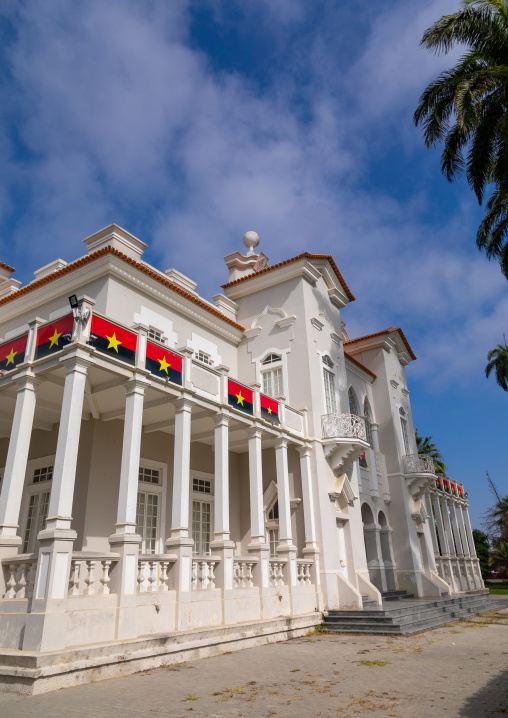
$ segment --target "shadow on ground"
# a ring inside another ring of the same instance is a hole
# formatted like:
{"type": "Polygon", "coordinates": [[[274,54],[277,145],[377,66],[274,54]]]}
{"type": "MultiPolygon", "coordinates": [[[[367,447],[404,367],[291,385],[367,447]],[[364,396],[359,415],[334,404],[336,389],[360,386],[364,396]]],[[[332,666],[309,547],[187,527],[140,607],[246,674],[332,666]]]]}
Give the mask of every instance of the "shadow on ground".
{"type": "Polygon", "coordinates": [[[493,678],[467,701],[460,714],[460,718],[477,718],[496,717],[506,714],[508,717],[508,669],[493,677],[493,678]]]}

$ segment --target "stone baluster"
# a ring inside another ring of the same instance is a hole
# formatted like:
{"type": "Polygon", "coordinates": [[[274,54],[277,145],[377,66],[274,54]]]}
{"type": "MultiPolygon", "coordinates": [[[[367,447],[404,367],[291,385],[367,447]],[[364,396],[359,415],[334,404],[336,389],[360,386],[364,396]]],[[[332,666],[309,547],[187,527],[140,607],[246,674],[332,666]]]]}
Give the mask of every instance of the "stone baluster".
{"type": "Polygon", "coordinates": [[[111,560],[102,560],[101,563],[102,570],[102,574],[100,579],[101,587],[99,593],[103,595],[108,595],[110,592],[109,584],[111,580],[109,573],[112,562],[111,560]]]}
{"type": "Polygon", "coordinates": [[[96,560],[86,560],[85,564],[87,569],[87,574],[84,580],[86,585],[85,595],[92,595],[95,593],[94,586],[95,578],[95,574],[96,560]]]}
{"type": "Polygon", "coordinates": [[[74,596],[79,595],[79,588],[80,570],[82,561],[77,559],[73,559],[72,562],[70,580],[69,595],[74,596]]]}

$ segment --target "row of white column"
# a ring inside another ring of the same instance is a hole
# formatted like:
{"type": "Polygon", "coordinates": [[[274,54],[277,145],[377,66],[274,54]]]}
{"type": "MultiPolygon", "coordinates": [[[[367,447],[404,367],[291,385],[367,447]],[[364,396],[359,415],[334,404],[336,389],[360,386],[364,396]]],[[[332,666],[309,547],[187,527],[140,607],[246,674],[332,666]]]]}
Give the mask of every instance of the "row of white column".
{"type": "MultiPolygon", "coordinates": [[[[92,361],[88,346],[73,347],[61,360],[66,368],[60,423],[46,527],[39,533],[40,548],[32,613],[64,610],[75,532],[70,528],[86,376],[92,361]]],[[[126,385],[125,418],[116,527],[109,541],[112,549],[120,555],[113,588],[122,596],[121,603],[132,607],[136,592],[137,561],[140,539],[136,532],[136,509],[144,395],[149,382],[144,375],[136,375],[126,385]]],[[[17,534],[22,495],[35,411],[37,390],[41,380],[28,367],[13,378],[18,387],[13,422],[0,498],[0,555],[7,556],[20,549],[21,539],[17,534]]],[[[177,587],[179,595],[190,591],[192,547],[193,543],[189,530],[191,418],[194,402],[191,396],[184,396],[175,402],[175,424],[172,517],[170,535],[166,542],[167,549],[179,556],[177,587]]],[[[214,419],[215,472],[214,535],[211,550],[224,554],[232,576],[232,553],[234,546],[230,539],[229,514],[229,413],[224,406],[214,419]]],[[[248,550],[259,555],[259,585],[268,586],[268,545],[266,541],[263,505],[262,428],[254,423],[248,430],[251,535],[248,550]]],[[[296,584],[296,549],[292,538],[287,454],[288,438],[280,435],[275,446],[279,518],[279,554],[287,554],[289,570],[288,579],[292,586],[296,584]]],[[[318,557],[311,480],[310,446],[299,446],[306,546],[304,553],[318,557]]],[[[224,588],[230,587],[229,579],[224,576],[224,588]]],[[[49,642],[34,640],[39,647],[49,642]]],[[[41,623],[39,634],[46,633],[41,623]]]]}
{"type": "Polygon", "coordinates": [[[427,497],[432,507],[431,517],[435,517],[436,521],[432,520],[432,539],[436,562],[440,562],[442,570],[442,577],[454,586],[458,590],[465,590],[480,587],[481,579],[478,574],[478,564],[472,531],[467,507],[446,497],[428,492],[427,497]]]}

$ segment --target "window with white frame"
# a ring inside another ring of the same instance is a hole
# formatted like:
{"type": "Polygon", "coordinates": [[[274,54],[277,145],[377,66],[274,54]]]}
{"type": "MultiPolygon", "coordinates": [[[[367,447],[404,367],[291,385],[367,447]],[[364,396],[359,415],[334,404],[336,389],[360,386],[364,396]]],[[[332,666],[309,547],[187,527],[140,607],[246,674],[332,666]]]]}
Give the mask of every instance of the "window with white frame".
{"type": "Polygon", "coordinates": [[[35,553],[39,547],[37,536],[44,527],[47,519],[53,471],[53,465],[54,457],[45,457],[37,460],[30,460],[27,464],[24,511],[24,519],[22,523],[22,536],[23,540],[22,553],[35,553]]]}
{"type": "Polygon", "coordinates": [[[279,541],[279,510],[278,499],[275,500],[267,513],[266,528],[267,538],[270,548],[270,557],[277,557],[277,548],[279,541]]]}
{"type": "Polygon", "coordinates": [[[199,350],[195,352],[195,358],[202,363],[212,366],[213,365],[213,361],[211,355],[201,350],[199,350]]]}
{"type": "Polygon", "coordinates": [[[213,504],[213,479],[209,476],[195,473],[192,479],[192,538],[194,542],[193,554],[202,556],[210,554],[210,545],[212,534],[213,504]]]}
{"type": "Polygon", "coordinates": [[[150,326],[148,332],[148,338],[157,341],[161,343],[165,343],[165,340],[164,335],[162,331],[154,327],[150,326]]]}
{"type": "Polygon", "coordinates": [[[399,411],[401,428],[404,446],[405,452],[407,456],[411,453],[409,440],[408,429],[408,423],[405,410],[400,406],[399,411]]]}
{"type": "Polygon", "coordinates": [[[366,429],[366,434],[367,440],[372,448],[372,431],[371,427],[372,419],[372,413],[371,409],[370,404],[367,397],[365,397],[364,404],[364,417],[366,429]]]}
{"type": "Polygon", "coordinates": [[[262,392],[266,395],[275,399],[284,395],[282,363],[282,357],[279,355],[274,353],[270,353],[261,362],[263,368],[261,373],[262,381],[262,392]]]}
{"type": "Polygon", "coordinates": [[[333,371],[334,367],[333,361],[331,359],[327,354],[322,357],[323,369],[323,376],[325,396],[326,413],[329,414],[336,413],[337,409],[335,385],[335,375],[333,371]]]}
{"type": "Polygon", "coordinates": [[[139,468],[136,513],[136,532],[140,535],[142,540],[140,550],[141,554],[149,554],[162,553],[163,512],[164,507],[163,502],[165,483],[165,472],[163,464],[146,460],[141,460],[139,468]]]}

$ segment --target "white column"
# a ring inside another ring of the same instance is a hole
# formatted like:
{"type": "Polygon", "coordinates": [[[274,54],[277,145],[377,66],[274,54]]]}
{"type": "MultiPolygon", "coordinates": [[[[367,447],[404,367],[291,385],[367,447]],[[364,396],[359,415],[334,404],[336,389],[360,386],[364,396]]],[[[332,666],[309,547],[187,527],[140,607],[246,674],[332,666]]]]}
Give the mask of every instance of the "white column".
{"type": "Polygon", "coordinates": [[[46,528],[69,530],[71,525],[73,496],[82,417],[82,412],[87,371],[91,363],[89,357],[80,353],[64,360],[66,367],[66,373],[60,422],[46,528]]]}
{"type": "Polygon", "coordinates": [[[461,509],[470,549],[471,556],[477,556],[471,525],[467,506],[462,506],[461,509]]]}
{"type": "Polygon", "coordinates": [[[462,545],[461,538],[459,531],[455,509],[455,505],[453,501],[450,501],[448,505],[450,510],[450,517],[452,528],[454,538],[457,551],[457,553],[461,558],[464,554],[464,549],[462,545]]]}
{"type": "Polygon", "coordinates": [[[441,548],[441,552],[443,556],[449,554],[449,550],[447,537],[446,532],[443,521],[441,509],[441,502],[439,498],[435,497],[431,497],[432,505],[433,503],[434,514],[436,518],[439,541],[441,548]]]}
{"type": "Polygon", "coordinates": [[[427,512],[429,514],[429,518],[431,525],[431,537],[433,546],[434,554],[438,556],[440,555],[439,548],[437,539],[436,526],[434,520],[434,512],[432,502],[432,498],[429,492],[425,492],[425,500],[427,512]]]}
{"type": "Polygon", "coordinates": [[[306,445],[298,448],[300,459],[300,465],[303,503],[304,517],[305,539],[306,548],[317,549],[315,522],[314,503],[312,489],[310,456],[311,452],[311,447],[306,445]]]}
{"type": "Polygon", "coordinates": [[[224,412],[216,415],[214,419],[215,462],[214,487],[215,491],[214,512],[214,547],[218,547],[223,542],[228,542],[230,538],[229,515],[229,423],[230,417],[228,413],[224,412]]]}
{"type": "Polygon", "coordinates": [[[282,547],[293,546],[291,522],[291,514],[289,488],[289,482],[287,452],[287,446],[288,442],[286,438],[281,438],[277,440],[275,447],[276,461],[277,487],[279,514],[279,539],[278,552],[282,547]]]}
{"type": "Polygon", "coordinates": [[[194,402],[185,396],[176,402],[174,452],[172,521],[171,532],[171,539],[189,539],[189,512],[190,490],[190,456],[191,434],[191,414],[194,402]]]}
{"type": "Polygon", "coordinates": [[[471,551],[470,549],[463,518],[462,507],[459,505],[455,505],[455,513],[457,518],[457,522],[460,535],[462,542],[463,549],[463,553],[467,556],[471,556],[471,551]]]}
{"type": "MultiPolygon", "coordinates": [[[[21,543],[21,538],[15,534],[17,530],[31,436],[36,403],[36,393],[40,382],[31,371],[28,370],[15,379],[18,386],[13,420],[0,498],[0,546],[18,547],[21,543]]],[[[9,551],[1,553],[8,555],[9,551]]]]}
{"type": "Polygon", "coordinates": [[[122,456],[121,464],[119,494],[117,513],[116,534],[135,534],[136,528],[136,511],[139,475],[139,468],[142,428],[144,394],[149,383],[143,379],[135,378],[125,384],[126,396],[122,456]]]}
{"type": "Polygon", "coordinates": [[[263,508],[263,489],[262,466],[262,440],[261,442],[262,431],[260,427],[254,426],[248,430],[249,464],[250,504],[251,532],[250,545],[257,549],[257,546],[266,544],[263,508]]]}

